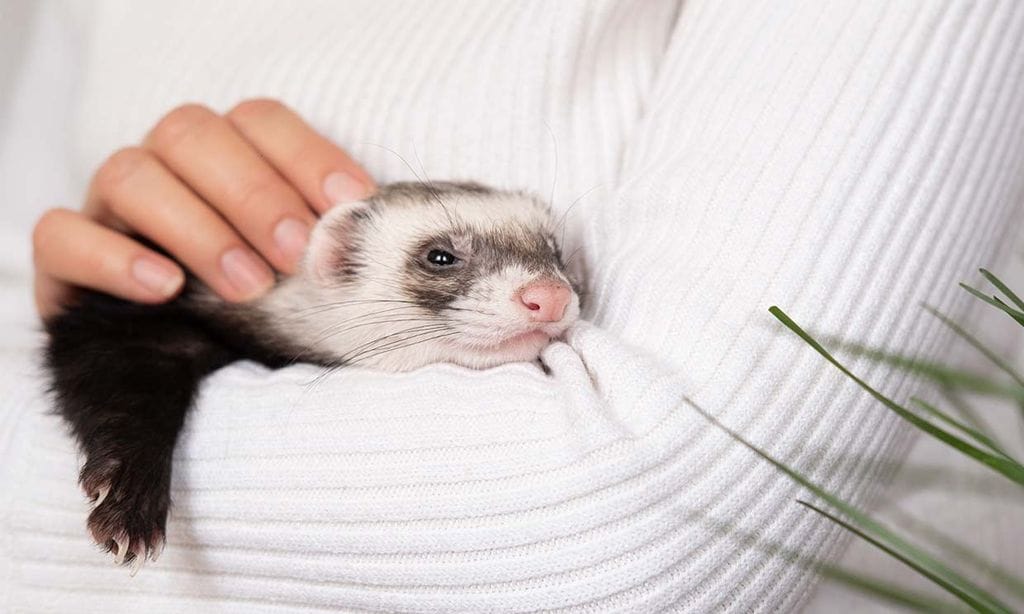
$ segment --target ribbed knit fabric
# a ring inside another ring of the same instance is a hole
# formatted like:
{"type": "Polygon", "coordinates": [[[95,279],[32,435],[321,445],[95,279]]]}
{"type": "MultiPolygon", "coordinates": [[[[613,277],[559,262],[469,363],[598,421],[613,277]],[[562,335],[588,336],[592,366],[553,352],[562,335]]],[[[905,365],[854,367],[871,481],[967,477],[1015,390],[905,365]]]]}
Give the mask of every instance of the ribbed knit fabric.
{"type": "MultiPolygon", "coordinates": [[[[5,611],[587,611],[792,612],[805,603],[815,576],[793,556],[835,557],[842,534],[795,503],[805,492],[708,423],[682,397],[687,396],[752,441],[856,502],[867,502],[907,438],[898,423],[766,315],[775,303],[812,329],[894,349],[940,355],[949,336],[916,308],[922,300],[955,315],[965,307],[954,283],[995,258],[1012,230],[1024,192],[1024,3],[934,0],[547,2],[481,2],[202,2],[90,4],[76,165],[83,180],[106,153],[138,139],[170,106],[199,100],[221,110],[247,96],[279,96],[363,161],[379,180],[468,178],[549,195],[566,219],[566,251],[587,280],[587,323],[544,353],[550,375],[526,364],[479,372],[441,365],[398,376],[355,369],[315,382],[316,369],[302,365],[271,373],[251,363],[228,367],[209,379],[176,453],[168,549],[133,579],[92,546],[82,526],[87,507],[75,483],[77,455],[34,382],[6,375],[26,372],[27,357],[5,354],[0,429],[0,567],[5,611]]],[[[899,397],[911,383],[869,363],[850,360],[860,374],[899,397]]]]}

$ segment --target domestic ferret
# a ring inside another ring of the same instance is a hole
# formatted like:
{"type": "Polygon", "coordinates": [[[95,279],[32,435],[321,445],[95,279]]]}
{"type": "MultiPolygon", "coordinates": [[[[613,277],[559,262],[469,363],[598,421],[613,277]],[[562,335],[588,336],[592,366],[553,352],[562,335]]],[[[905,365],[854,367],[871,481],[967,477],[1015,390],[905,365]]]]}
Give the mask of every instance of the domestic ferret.
{"type": "Polygon", "coordinates": [[[329,367],[362,366],[392,371],[411,370],[429,363],[446,362],[477,368],[537,359],[541,350],[579,318],[579,296],[563,262],[548,205],[528,195],[495,190],[473,183],[398,184],[383,187],[371,199],[333,207],[315,226],[297,274],[282,279],[265,297],[246,303],[226,303],[192,276],[181,295],[165,305],[140,305],[86,290],[62,313],[46,321],[45,363],[57,408],[85,456],[78,481],[93,504],[86,526],[97,543],[134,572],[148,559],[155,560],[164,544],[174,446],[204,375],[242,358],[277,368],[300,360],[329,367]]]}

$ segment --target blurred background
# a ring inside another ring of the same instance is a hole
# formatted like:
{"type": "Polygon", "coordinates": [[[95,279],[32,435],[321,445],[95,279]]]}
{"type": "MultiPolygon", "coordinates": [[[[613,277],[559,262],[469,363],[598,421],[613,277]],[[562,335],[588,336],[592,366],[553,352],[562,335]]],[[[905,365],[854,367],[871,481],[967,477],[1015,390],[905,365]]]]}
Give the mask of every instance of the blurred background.
{"type": "Polygon", "coordinates": [[[33,342],[35,322],[28,282],[31,269],[31,228],[36,218],[46,209],[57,206],[75,207],[82,190],[81,179],[77,185],[71,177],[67,145],[72,129],[72,114],[76,84],[75,59],[82,48],[75,36],[80,32],[53,3],[28,0],[0,0],[0,317],[5,331],[25,331],[15,339],[5,339],[3,343],[28,347],[33,342]]]}

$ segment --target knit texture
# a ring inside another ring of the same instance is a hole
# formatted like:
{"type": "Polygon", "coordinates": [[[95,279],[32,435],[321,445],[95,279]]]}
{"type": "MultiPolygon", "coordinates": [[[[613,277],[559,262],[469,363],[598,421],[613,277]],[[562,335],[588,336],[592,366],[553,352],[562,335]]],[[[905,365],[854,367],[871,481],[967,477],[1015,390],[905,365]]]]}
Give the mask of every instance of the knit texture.
{"type": "MultiPolygon", "coordinates": [[[[533,611],[794,611],[806,602],[815,578],[794,556],[834,558],[844,543],[841,532],[794,503],[807,494],[699,415],[686,396],[755,443],[856,503],[868,503],[908,440],[898,421],[772,321],[765,310],[775,303],[812,329],[887,348],[938,357],[948,348],[949,336],[916,308],[923,300],[955,316],[967,306],[954,283],[995,258],[1013,231],[1024,189],[1024,3],[857,0],[574,2],[254,2],[96,3],[75,17],[89,32],[73,160],[81,182],[111,150],[132,142],[176,103],[200,101],[222,111],[247,96],[279,97],[361,160],[379,180],[468,178],[549,196],[565,223],[566,252],[587,283],[585,323],[542,356],[551,373],[523,363],[477,372],[441,364],[398,376],[351,368],[319,381],[312,366],[271,371],[244,362],[209,377],[177,449],[167,550],[133,579],[99,553],[83,530],[87,506],[76,484],[77,454],[30,371],[31,358],[7,351],[0,369],[0,489],[0,552],[4,611],[533,611]]],[[[896,397],[905,396],[912,382],[870,363],[849,359],[855,370],[896,397]]]]}

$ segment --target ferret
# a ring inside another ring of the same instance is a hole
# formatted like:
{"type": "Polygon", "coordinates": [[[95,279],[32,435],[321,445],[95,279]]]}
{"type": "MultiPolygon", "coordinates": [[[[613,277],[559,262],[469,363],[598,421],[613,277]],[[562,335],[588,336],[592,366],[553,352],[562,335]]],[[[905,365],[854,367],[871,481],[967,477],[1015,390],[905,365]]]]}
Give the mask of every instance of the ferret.
{"type": "Polygon", "coordinates": [[[297,274],[282,279],[265,297],[243,304],[224,302],[198,280],[190,276],[181,295],[165,305],[139,305],[85,290],[65,312],[48,320],[44,361],[58,410],[85,456],[78,481],[93,505],[86,526],[97,543],[135,573],[147,559],[156,560],[164,545],[174,446],[203,376],[236,360],[251,359],[276,369],[300,360],[328,367],[361,366],[404,372],[430,363],[445,362],[481,369],[510,362],[537,360],[541,350],[577,320],[580,310],[579,291],[565,269],[548,206],[533,196],[492,189],[475,183],[437,182],[429,184],[401,183],[384,186],[370,199],[332,208],[313,229],[297,274]]]}

